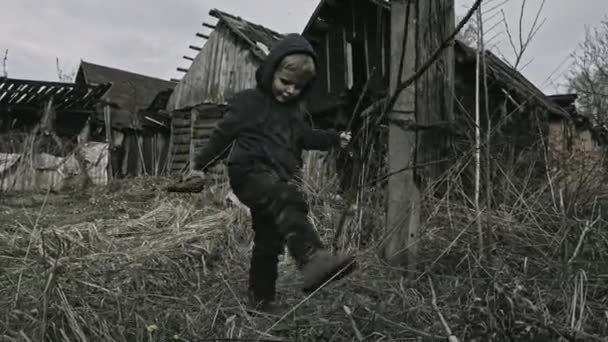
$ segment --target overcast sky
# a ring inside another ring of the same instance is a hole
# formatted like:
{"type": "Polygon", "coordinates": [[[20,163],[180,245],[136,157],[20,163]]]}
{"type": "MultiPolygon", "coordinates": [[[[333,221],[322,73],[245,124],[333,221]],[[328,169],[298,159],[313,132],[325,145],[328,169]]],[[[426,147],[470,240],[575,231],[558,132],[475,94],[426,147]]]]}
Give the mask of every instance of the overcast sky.
{"type": "MultiPolygon", "coordinates": [[[[189,66],[183,55],[193,55],[194,51],[187,49],[189,45],[200,45],[204,42],[195,36],[196,31],[206,33],[209,29],[201,27],[202,21],[215,22],[208,14],[210,9],[217,8],[281,32],[300,32],[320,0],[29,0],[3,1],[0,13],[0,54],[8,50],[7,70],[9,77],[46,80],[57,80],[56,58],[59,58],[60,68],[68,73],[76,69],[81,59],[87,61],[167,79],[181,77],[175,68],[189,66]]],[[[555,93],[555,87],[545,80],[558,68],[555,81],[568,70],[569,63],[566,59],[584,38],[585,27],[597,25],[608,13],[608,0],[547,0],[541,18],[546,20],[526,55],[525,64],[533,58],[523,71],[524,75],[547,93],[555,93]]],[[[509,41],[503,25],[499,25],[486,35],[487,39],[499,34],[490,44],[501,50],[507,58],[511,58],[509,41]]],[[[516,35],[521,0],[508,0],[502,7],[516,35]]],[[[506,0],[485,0],[486,30],[502,19],[498,10],[488,11],[506,0]]],[[[541,0],[528,0],[523,29],[528,30],[541,0]]],[[[473,0],[456,0],[457,14],[463,15],[473,0]]]]}

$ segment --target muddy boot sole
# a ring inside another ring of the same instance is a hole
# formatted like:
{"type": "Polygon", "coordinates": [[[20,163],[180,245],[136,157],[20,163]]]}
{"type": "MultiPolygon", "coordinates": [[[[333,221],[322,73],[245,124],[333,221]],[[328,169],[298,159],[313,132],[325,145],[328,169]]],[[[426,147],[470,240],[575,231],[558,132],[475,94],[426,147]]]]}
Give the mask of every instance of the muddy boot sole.
{"type": "Polygon", "coordinates": [[[301,290],[306,294],[310,294],[329,281],[334,282],[342,279],[351,274],[356,269],[357,265],[354,256],[343,255],[337,256],[324,255],[319,257],[320,260],[316,260],[307,265],[303,271],[304,275],[304,283],[301,290]]]}

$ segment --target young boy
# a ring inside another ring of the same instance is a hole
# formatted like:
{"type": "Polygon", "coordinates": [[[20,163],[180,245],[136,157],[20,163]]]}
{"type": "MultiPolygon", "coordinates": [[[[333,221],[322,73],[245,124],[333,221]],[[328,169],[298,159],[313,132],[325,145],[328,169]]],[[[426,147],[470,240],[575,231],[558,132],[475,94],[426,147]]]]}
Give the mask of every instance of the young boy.
{"type": "Polygon", "coordinates": [[[309,89],[316,72],[316,56],[310,44],[300,35],[290,33],[274,47],[256,73],[257,87],[237,93],[229,102],[227,112],[217,126],[208,143],[196,158],[194,170],[203,172],[234,143],[227,162],[231,188],[240,201],[250,208],[253,229],[255,233],[249,278],[249,292],[256,305],[261,304],[265,307],[274,300],[278,258],[286,245],[304,279],[303,291],[307,293],[315,290],[332,277],[338,279],[354,270],[354,256],[332,255],[327,251],[307,217],[309,209],[303,195],[293,181],[302,165],[301,150],[328,150],[334,147],[347,147],[351,137],[349,132],[336,133],[312,129],[306,123],[303,108],[303,96],[309,89]]]}

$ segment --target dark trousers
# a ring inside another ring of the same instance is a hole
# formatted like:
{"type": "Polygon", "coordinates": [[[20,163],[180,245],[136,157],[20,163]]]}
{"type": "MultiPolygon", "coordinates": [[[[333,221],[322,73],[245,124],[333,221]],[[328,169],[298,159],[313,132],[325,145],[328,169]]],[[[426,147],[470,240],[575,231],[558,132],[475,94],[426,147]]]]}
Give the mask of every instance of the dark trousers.
{"type": "Polygon", "coordinates": [[[295,185],[280,180],[271,172],[257,172],[235,180],[231,178],[231,188],[240,201],[249,207],[252,215],[252,226],[255,235],[249,277],[249,289],[257,300],[274,300],[276,281],[278,274],[278,256],[283,252],[286,244],[290,255],[294,258],[299,269],[305,264],[313,252],[323,247],[322,243],[307,216],[309,208],[303,195],[295,185]]]}

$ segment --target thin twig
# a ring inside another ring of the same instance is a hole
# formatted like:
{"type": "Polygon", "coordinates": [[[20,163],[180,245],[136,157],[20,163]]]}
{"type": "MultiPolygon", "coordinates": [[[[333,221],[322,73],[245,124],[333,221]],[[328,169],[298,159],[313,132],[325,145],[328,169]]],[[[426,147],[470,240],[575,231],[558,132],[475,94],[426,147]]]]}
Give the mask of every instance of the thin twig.
{"type": "Polygon", "coordinates": [[[436,294],[431,277],[428,276],[429,283],[432,297],[431,302],[433,308],[438,316],[443,327],[448,337],[449,342],[457,342],[460,340],[454,335],[453,335],[452,331],[446,320],[441,312],[437,302],[436,294]]]}
{"type": "Polygon", "coordinates": [[[365,339],[357,326],[357,325],[352,315],[352,312],[348,306],[344,305],[343,308],[345,312],[351,323],[351,325],[355,333],[355,335],[358,341],[362,341],[365,339]]]}
{"type": "Polygon", "coordinates": [[[571,265],[577,257],[582,247],[585,237],[591,229],[592,228],[594,224],[600,220],[600,218],[598,218],[592,223],[590,223],[588,219],[585,222],[585,226],[578,241],[577,245],[573,254],[570,258],[566,264],[571,265]]]}

